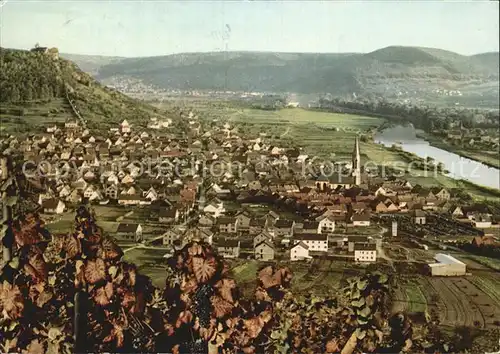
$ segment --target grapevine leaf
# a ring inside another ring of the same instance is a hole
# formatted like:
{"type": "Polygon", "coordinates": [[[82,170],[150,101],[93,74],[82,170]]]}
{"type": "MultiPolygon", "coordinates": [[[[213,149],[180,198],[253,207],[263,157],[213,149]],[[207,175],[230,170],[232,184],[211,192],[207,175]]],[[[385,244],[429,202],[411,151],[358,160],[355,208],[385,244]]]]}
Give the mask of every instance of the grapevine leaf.
{"type": "Polygon", "coordinates": [[[366,331],[364,330],[359,329],[361,328],[357,328],[355,332],[357,339],[362,340],[366,335],[366,331]]]}
{"type": "Polygon", "coordinates": [[[50,300],[52,299],[53,295],[51,292],[46,291],[42,291],[38,297],[36,301],[36,305],[41,308],[42,307],[50,300]]]}
{"type": "Polygon", "coordinates": [[[381,273],[378,279],[378,282],[381,284],[385,284],[388,280],[388,276],[386,274],[382,273],[381,273]]]}
{"type": "Polygon", "coordinates": [[[215,265],[215,258],[211,257],[207,259],[204,259],[200,257],[193,257],[193,269],[196,279],[200,282],[205,282],[209,279],[214,275],[216,270],[215,265]]]}
{"type": "Polygon", "coordinates": [[[365,306],[365,299],[363,298],[358,299],[360,300],[355,300],[351,302],[351,305],[354,307],[358,307],[358,308],[363,306],[364,304],[365,306]]]}
{"type": "Polygon", "coordinates": [[[106,260],[118,259],[122,257],[123,256],[123,252],[117,244],[112,240],[108,238],[104,238],[102,241],[101,245],[98,250],[97,256],[106,260]]]}
{"type": "Polygon", "coordinates": [[[359,310],[358,308],[357,313],[357,314],[366,318],[371,314],[371,311],[369,307],[365,306],[363,309],[359,310]]]}
{"type": "Polygon", "coordinates": [[[223,299],[228,301],[229,302],[233,303],[234,301],[232,295],[232,291],[236,286],[235,281],[231,279],[224,278],[215,284],[215,286],[219,291],[219,293],[223,299]]]}
{"type": "Polygon", "coordinates": [[[19,257],[15,257],[9,262],[9,266],[14,269],[19,269],[20,262],[19,261],[19,257]]]}
{"type": "Polygon", "coordinates": [[[202,255],[203,250],[201,246],[200,245],[195,243],[190,248],[189,246],[188,251],[189,255],[193,256],[197,256],[202,255]]]}
{"type": "Polygon", "coordinates": [[[361,280],[357,282],[357,288],[362,291],[363,290],[365,290],[368,284],[368,280],[361,280]]]}
{"type": "Polygon", "coordinates": [[[5,313],[9,318],[14,319],[21,317],[21,314],[24,309],[24,299],[20,290],[17,285],[12,285],[6,281],[4,281],[0,289],[0,307],[5,313]]]}
{"type": "Polygon", "coordinates": [[[357,343],[357,337],[355,332],[353,332],[346,344],[344,346],[341,352],[341,354],[352,354],[354,351],[356,347],[357,343]]]}
{"type": "Polygon", "coordinates": [[[67,258],[73,258],[79,255],[82,251],[81,244],[80,240],[75,237],[71,235],[67,235],[64,241],[63,248],[65,250],[67,258]]]}
{"type": "Polygon", "coordinates": [[[232,311],[234,305],[229,302],[218,296],[212,296],[211,298],[211,302],[213,306],[215,313],[216,317],[220,318],[228,314],[232,311]]]}
{"type": "Polygon", "coordinates": [[[24,349],[22,352],[24,354],[37,354],[44,353],[45,351],[44,345],[37,339],[33,339],[27,347],[25,351],[24,349]]]}
{"type": "Polygon", "coordinates": [[[326,345],[326,352],[331,353],[336,353],[340,351],[340,347],[338,342],[337,339],[331,339],[333,340],[329,340],[326,345]]]}
{"type": "Polygon", "coordinates": [[[104,279],[106,275],[105,264],[103,260],[99,258],[94,261],[89,260],[86,265],[84,275],[85,273],[85,278],[90,284],[94,284],[104,279]]]}
{"type": "Polygon", "coordinates": [[[47,266],[45,260],[41,254],[36,254],[29,258],[29,263],[25,265],[24,270],[36,281],[43,281],[47,280],[48,274],[47,266]]]}

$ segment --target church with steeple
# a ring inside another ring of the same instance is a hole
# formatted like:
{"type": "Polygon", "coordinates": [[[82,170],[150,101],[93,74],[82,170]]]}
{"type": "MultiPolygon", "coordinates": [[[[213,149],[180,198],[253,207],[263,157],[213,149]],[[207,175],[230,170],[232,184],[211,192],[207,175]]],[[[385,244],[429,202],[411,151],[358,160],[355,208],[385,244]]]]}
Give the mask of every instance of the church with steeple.
{"type": "Polygon", "coordinates": [[[358,186],[361,184],[361,169],[360,164],[361,166],[360,158],[359,139],[356,135],[355,142],[352,158],[352,170],[351,174],[353,178],[354,184],[358,186]]]}

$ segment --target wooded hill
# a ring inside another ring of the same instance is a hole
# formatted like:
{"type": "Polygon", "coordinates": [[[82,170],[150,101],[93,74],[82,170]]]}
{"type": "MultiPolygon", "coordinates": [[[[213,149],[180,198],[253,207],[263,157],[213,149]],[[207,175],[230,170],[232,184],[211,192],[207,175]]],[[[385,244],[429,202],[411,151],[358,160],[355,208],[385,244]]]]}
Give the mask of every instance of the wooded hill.
{"type": "Polygon", "coordinates": [[[486,84],[499,81],[498,53],[487,53],[470,56],[466,56],[443,50],[431,48],[392,46],[368,53],[346,53],[342,54],[312,53],[236,52],[188,53],[154,57],[115,59],[113,63],[103,60],[96,77],[104,81],[117,76],[129,76],[166,89],[199,90],[213,90],[225,88],[236,91],[256,91],[279,92],[348,94],[356,93],[389,94],[411,90],[412,94],[421,88],[436,87],[451,89],[480,88],[486,84]]]}
{"type": "MultiPolygon", "coordinates": [[[[83,71],[73,62],[58,57],[57,54],[40,51],[26,51],[0,48],[0,103],[2,103],[2,118],[7,119],[13,118],[8,115],[15,111],[20,111],[24,108],[30,109],[50,103],[66,102],[68,95],[83,117],[89,124],[98,123],[102,127],[108,124],[116,124],[124,119],[134,122],[147,122],[151,116],[161,116],[165,114],[157,109],[102,85],[91,76],[83,71]]],[[[55,111],[59,107],[50,107],[55,111]]]]}

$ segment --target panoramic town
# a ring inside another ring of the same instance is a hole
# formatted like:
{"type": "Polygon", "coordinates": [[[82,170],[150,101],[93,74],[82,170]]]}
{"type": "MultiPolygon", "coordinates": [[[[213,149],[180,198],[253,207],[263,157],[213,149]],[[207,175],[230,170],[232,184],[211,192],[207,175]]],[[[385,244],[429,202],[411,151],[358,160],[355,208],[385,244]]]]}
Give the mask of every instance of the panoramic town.
{"type": "MultiPolygon", "coordinates": [[[[492,353],[500,351],[500,172],[498,89],[498,46],[476,46],[469,55],[419,46],[378,46],[375,51],[310,52],[228,51],[228,42],[238,26],[226,24],[214,36],[224,47],[216,51],[200,50],[163,56],[107,55],[64,54],[74,52],[65,40],[21,46],[21,34],[1,42],[0,161],[2,235],[0,267],[1,352],[52,353],[120,352],[219,353],[492,353]]],[[[6,2],[0,10],[15,18],[31,9],[6,2]]],[[[460,27],[463,16],[446,15],[460,27]]],[[[484,6],[482,11],[498,13],[498,7],[484,6]]],[[[54,5],[54,17],[67,11],[54,5]]],[[[472,2],[462,3],[463,10],[472,9],[472,2]]],[[[312,3],[306,13],[320,11],[312,3]]],[[[456,52],[466,52],[457,44],[456,52]]]]}

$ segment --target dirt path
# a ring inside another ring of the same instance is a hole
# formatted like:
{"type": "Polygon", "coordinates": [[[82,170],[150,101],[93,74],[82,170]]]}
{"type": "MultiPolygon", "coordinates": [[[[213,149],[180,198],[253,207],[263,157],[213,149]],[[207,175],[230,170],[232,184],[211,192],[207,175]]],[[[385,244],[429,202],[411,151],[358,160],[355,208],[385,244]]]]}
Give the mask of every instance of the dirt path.
{"type": "MultiPolygon", "coordinates": [[[[395,270],[394,263],[393,259],[388,256],[385,252],[382,246],[382,244],[377,244],[377,257],[380,258],[381,258],[387,261],[393,270],[395,270]]],[[[388,230],[387,228],[383,227],[382,227],[380,232],[379,233],[379,234],[382,238],[383,233],[384,235],[388,230]]]]}

